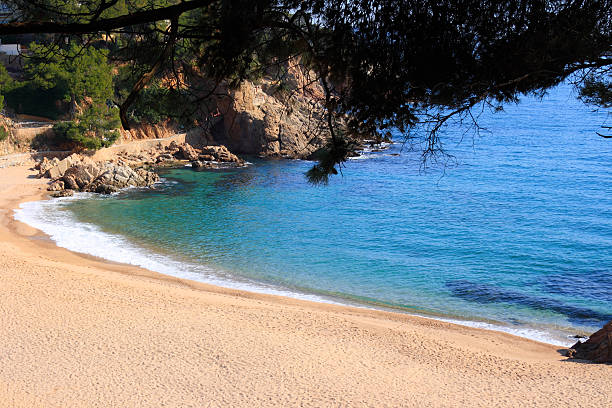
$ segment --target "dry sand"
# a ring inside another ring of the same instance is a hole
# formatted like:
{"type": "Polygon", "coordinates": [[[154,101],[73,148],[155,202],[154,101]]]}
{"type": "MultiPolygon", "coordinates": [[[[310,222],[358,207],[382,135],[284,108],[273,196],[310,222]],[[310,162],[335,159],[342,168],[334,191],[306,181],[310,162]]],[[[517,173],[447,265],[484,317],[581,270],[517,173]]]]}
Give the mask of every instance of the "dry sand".
{"type": "Polygon", "coordinates": [[[226,289],[160,275],[134,267],[103,262],[58,248],[33,229],[12,219],[12,210],[21,202],[44,197],[44,181],[26,177],[34,174],[25,167],[0,168],[0,407],[206,407],[313,406],[317,407],[482,406],[606,407],[612,403],[612,366],[566,362],[555,347],[502,333],[481,330],[400,314],[329,305],[226,289]]]}

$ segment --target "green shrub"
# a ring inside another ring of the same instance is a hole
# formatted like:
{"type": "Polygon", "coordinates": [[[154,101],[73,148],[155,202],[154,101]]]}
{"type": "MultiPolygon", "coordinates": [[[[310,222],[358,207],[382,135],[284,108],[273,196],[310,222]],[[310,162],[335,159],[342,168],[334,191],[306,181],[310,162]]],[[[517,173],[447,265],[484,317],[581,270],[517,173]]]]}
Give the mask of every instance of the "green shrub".
{"type": "Polygon", "coordinates": [[[8,132],[4,126],[0,125],[0,142],[4,140],[8,137],[9,133],[8,132]]]}
{"type": "Polygon", "coordinates": [[[55,134],[55,144],[76,150],[84,149],[97,150],[101,148],[110,146],[119,138],[119,133],[117,129],[120,124],[116,108],[110,108],[105,105],[92,105],[85,110],[82,114],[78,115],[77,120],[60,122],[54,125],[53,130],[55,134]]]}

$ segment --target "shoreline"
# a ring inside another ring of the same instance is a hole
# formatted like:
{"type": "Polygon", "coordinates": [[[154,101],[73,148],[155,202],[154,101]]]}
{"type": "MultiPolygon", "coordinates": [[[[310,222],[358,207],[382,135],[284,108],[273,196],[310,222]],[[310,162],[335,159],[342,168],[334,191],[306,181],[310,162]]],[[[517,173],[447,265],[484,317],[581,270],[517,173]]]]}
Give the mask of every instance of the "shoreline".
{"type": "Polygon", "coordinates": [[[135,245],[122,236],[102,232],[96,225],[83,223],[63,216],[51,219],[41,219],[45,214],[56,211],[59,203],[74,200],[84,199],[92,193],[78,193],[73,197],[50,199],[43,199],[27,203],[21,203],[13,210],[15,219],[38,230],[55,245],[73,252],[105,262],[138,267],[168,276],[212,285],[227,289],[233,289],[267,295],[281,296],[299,300],[405,314],[470,327],[502,332],[560,347],[568,347],[577,342],[575,338],[561,336],[562,332],[555,333],[526,325],[512,326],[485,317],[471,319],[458,316],[430,313],[425,310],[409,310],[374,302],[361,302],[347,298],[306,291],[267,283],[222,273],[211,267],[195,265],[176,260],[166,255],[161,255],[152,250],[135,245]],[[87,238],[96,240],[96,247],[79,245],[83,240],[78,240],[81,231],[86,231],[87,238]],[[32,208],[26,204],[39,204],[49,208],[32,208]],[[59,225],[63,231],[58,232],[59,225]]]}
{"type": "Polygon", "coordinates": [[[223,288],[78,254],[41,239],[42,233],[12,218],[13,211],[20,203],[45,198],[45,180],[26,178],[34,173],[23,166],[0,169],[0,289],[4,292],[0,302],[0,325],[9,329],[0,334],[0,406],[137,406],[165,400],[170,407],[214,401],[214,405],[248,406],[254,401],[271,406],[282,404],[329,405],[487,405],[529,401],[529,405],[592,404],[609,400],[609,377],[612,367],[568,362],[554,346],[505,333],[464,326],[407,314],[309,301],[223,288]],[[590,392],[571,393],[577,381],[584,385],[590,392]]]}

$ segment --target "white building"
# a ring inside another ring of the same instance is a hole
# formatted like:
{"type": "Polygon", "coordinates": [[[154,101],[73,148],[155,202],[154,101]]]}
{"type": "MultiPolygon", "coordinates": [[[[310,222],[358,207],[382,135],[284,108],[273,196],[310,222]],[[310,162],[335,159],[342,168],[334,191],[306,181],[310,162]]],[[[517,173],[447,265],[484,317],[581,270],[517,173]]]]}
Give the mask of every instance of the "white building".
{"type": "Polygon", "coordinates": [[[1,44],[1,40],[0,42],[0,54],[5,54],[11,56],[15,56],[20,54],[21,49],[20,44],[1,44]]]}

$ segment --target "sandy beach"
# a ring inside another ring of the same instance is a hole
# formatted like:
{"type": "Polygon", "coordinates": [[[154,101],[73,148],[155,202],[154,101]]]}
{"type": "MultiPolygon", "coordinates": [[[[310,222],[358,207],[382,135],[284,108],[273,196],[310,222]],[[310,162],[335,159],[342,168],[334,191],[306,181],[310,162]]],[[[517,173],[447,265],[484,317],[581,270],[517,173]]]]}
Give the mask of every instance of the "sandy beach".
{"type": "Polygon", "coordinates": [[[391,407],[408,406],[605,407],[612,401],[612,366],[566,361],[557,347],[502,333],[482,330],[402,314],[330,305],[226,289],[166,276],[130,266],[109,263],[60,249],[37,231],[13,219],[13,211],[21,202],[45,198],[45,180],[36,179],[28,165],[0,169],[0,407],[236,407],[283,406],[342,407],[346,406],[391,407]]]}

